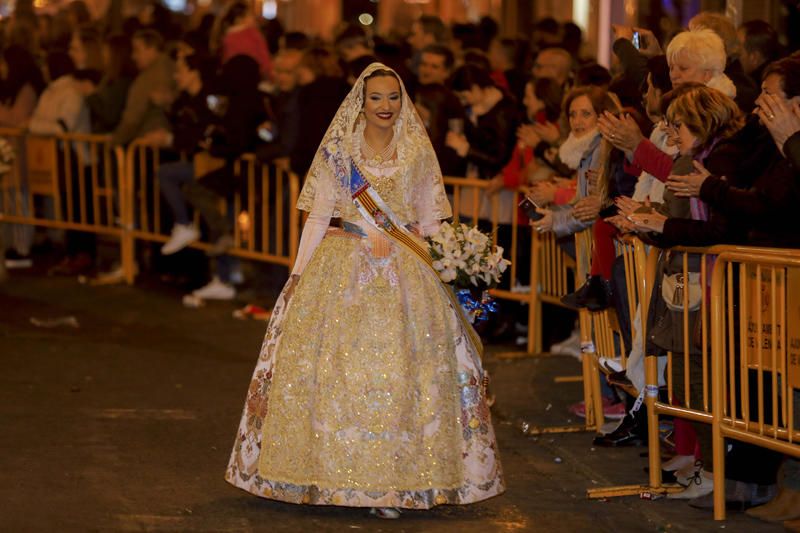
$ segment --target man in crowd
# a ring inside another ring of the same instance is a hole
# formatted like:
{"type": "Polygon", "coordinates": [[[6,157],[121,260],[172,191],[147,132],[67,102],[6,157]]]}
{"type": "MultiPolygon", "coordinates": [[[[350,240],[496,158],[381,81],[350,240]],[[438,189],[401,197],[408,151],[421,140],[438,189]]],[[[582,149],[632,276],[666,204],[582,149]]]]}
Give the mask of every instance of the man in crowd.
{"type": "Polygon", "coordinates": [[[421,50],[418,72],[418,78],[420,85],[437,84],[446,85],[451,74],[454,63],[454,54],[447,46],[440,44],[430,44],[421,50]]]}
{"type": "Polygon", "coordinates": [[[537,56],[532,69],[532,74],[535,79],[544,78],[549,78],[554,80],[566,89],[569,80],[573,62],[573,59],[567,51],[561,48],[546,48],[540,52],[537,56]]]}
{"type": "Polygon", "coordinates": [[[760,86],[762,79],[762,73],[768,64],[778,59],[781,55],[781,46],[779,42],[777,33],[771,25],[762,20],[752,20],[741,25],[738,30],[738,37],[742,46],[740,60],[745,73],[751,78],[756,85],[760,86]]]}
{"type": "Polygon", "coordinates": [[[747,76],[739,59],[741,46],[736,29],[731,19],[722,14],[713,12],[703,11],[694,16],[689,22],[689,29],[709,28],[719,35],[725,45],[726,63],[724,73],[732,81],[736,88],[736,94],[734,98],[740,109],[746,113],[752,111],[755,105],[755,100],[759,92],[760,80],[756,84],[751,78],[747,76]]]}
{"type": "Polygon", "coordinates": [[[443,44],[447,42],[448,38],[448,32],[446,26],[439,17],[430,15],[423,15],[412,23],[410,34],[407,41],[415,54],[420,53],[425,47],[435,44],[443,44]]]}
{"type": "Polygon", "coordinates": [[[174,64],[163,52],[163,38],[153,30],[140,30],[134,36],[132,42],[132,57],[139,73],[129,90],[121,121],[112,134],[112,142],[116,145],[123,145],[156,129],[168,129],[168,123],[164,110],[165,105],[174,91],[174,82],[173,78],[174,64]]]}
{"type": "Polygon", "coordinates": [[[303,57],[303,53],[295,49],[287,49],[280,52],[275,58],[273,70],[277,92],[270,100],[271,120],[261,126],[260,136],[266,143],[258,147],[256,154],[260,161],[266,163],[271,162],[276,159],[289,157],[295,147],[302,124],[297,119],[299,111],[298,92],[298,68],[303,57]]]}

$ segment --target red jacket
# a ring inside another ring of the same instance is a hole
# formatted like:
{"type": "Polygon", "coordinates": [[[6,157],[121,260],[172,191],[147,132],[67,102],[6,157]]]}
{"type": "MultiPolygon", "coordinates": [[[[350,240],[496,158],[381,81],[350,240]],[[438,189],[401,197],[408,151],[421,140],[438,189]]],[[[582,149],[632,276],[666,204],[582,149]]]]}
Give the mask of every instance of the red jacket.
{"type": "Polygon", "coordinates": [[[252,57],[259,65],[262,77],[271,77],[272,69],[271,57],[265,40],[260,31],[254,26],[249,26],[239,30],[234,30],[225,35],[222,47],[222,63],[227,62],[231,58],[237,55],[246,55],[252,57]]]}

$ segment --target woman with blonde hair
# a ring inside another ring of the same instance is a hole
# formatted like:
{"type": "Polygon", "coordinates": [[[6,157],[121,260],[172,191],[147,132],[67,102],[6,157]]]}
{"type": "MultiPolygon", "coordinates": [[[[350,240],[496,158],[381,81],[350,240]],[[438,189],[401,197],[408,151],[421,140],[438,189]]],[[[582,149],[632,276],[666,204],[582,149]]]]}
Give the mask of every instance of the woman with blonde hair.
{"type": "Polygon", "coordinates": [[[676,35],[668,45],[666,53],[673,88],[683,83],[692,82],[702,83],[709,87],[716,89],[732,98],[736,97],[736,88],[733,83],[724,73],[727,58],[723,41],[714,31],[706,28],[685,31],[676,35]]]}

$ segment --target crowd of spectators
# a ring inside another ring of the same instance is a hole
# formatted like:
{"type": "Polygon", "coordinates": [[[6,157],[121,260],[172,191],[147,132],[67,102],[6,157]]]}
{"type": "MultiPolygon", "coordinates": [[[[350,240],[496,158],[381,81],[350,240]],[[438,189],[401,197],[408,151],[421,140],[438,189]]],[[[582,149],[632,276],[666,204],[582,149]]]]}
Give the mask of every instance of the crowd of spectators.
{"type": "MultiPolygon", "coordinates": [[[[280,165],[303,176],[331,119],[352,82],[372,61],[381,61],[400,73],[426,127],[444,175],[488,180],[482,208],[499,195],[501,210],[498,237],[507,247],[515,224],[526,242],[530,231],[553,232],[565,251],[585,265],[591,276],[563,300],[569,307],[596,310],[615,306],[632,349],[627,372],[606,362],[615,373],[604,393],[604,415],[621,420],[619,428],[595,440],[598,446],[628,446],[646,439],[645,420],[628,391],[644,390],[641,327],[627,312],[612,239],[622,233],[635,233],[656,247],[742,243],[791,248],[799,247],[797,206],[800,198],[800,56],[783,47],[774,28],[759,19],[736,26],[723,15],[702,11],[675,35],[659,36],[645,28],[614,27],[612,66],[609,70],[583,54],[581,28],[547,19],[536,22],[529,35],[504,36],[493,20],[449,26],[429,14],[415,20],[404,38],[382,38],[357,25],[343,25],[332,43],[255,18],[248,3],[233,1],[221,13],[179,17],[155,2],[127,21],[91,20],[83,2],[76,0],[54,16],[20,12],[3,21],[0,67],[0,127],[23,127],[38,135],[69,132],[108,134],[114,146],[142,139],[161,149],[163,162],[156,174],[174,226],[160,254],[176,255],[207,232],[211,245],[208,254],[217,258],[214,279],[193,294],[202,299],[233,299],[241,276],[237,261],[227,257],[236,213],[220,213],[220,199],[230,199],[242,184],[234,163],[243,153],[254,153],[261,165],[280,165]],[[198,177],[191,159],[203,151],[222,161],[221,167],[198,177]],[[520,187],[538,205],[535,221],[510,201],[520,187]],[[591,230],[593,251],[574,249],[574,233],[591,230]],[[199,213],[202,225],[196,226],[191,211],[199,213]]],[[[776,498],[780,455],[734,443],[729,449],[730,501],[744,508],[772,502],[753,514],[769,520],[800,517],[800,468],[788,460],[776,498]]],[[[676,422],[679,445],[665,469],[688,487],[675,497],[709,508],[711,457],[705,430],[676,422]]],[[[68,232],[65,238],[67,256],[51,272],[73,275],[93,266],[96,242],[68,232]]],[[[514,312],[502,314],[487,335],[497,338],[526,334],[514,312]]],[[[24,256],[30,252],[31,231],[14,231],[11,254],[24,256]]],[[[550,348],[552,352],[580,355],[579,336],[575,333],[550,348]]],[[[518,257],[518,279],[506,280],[510,287],[529,284],[524,247],[518,257]]],[[[648,321],[657,321],[664,307],[653,306],[648,321]]],[[[576,404],[572,412],[585,417],[585,407],[576,404]]],[[[665,255],[660,271],[674,267],[665,255]]]]}

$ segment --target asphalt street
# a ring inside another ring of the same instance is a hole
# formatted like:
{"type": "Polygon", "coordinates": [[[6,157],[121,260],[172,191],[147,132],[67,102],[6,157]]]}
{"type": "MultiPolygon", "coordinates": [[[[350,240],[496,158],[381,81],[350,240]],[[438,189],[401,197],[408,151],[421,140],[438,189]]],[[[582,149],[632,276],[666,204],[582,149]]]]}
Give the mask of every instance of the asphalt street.
{"type": "Polygon", "coordinates": [[[364,509],[300,506],[259,499],[228,485],[222,478],[265,327],[264,322],[235,320],[231,315],[244,301],[218,303],[195,309],[184,308],[178,292],[157,284],[87,287],[74,280],[15,271],[0,290],[0,531],[264,531],[281,532],[402,531],[406,532],[699,531],[783,531],[779,528],[733,512],[725,523],[714,523],[710,513],[693,509],[682,502],[631,497],[591,502],[585,494],[587,488],[646,482],[644,448],[593,449],[589,433],[575,433],[532,438],[518,430],[522,421],[537,425],[569,423],[567,406],[580,398],[579,383],[554,384],[554,376],[577,375],[578,362],[568,357],[504,358],[495,347],[486,360],[498,401],[492,409],[508,486],[508,493],[477,505],[405,512],[399,521],[384,521],[369,517],[364,509]],[[58,324],[31,321],[73,317],[58,324]]]}

